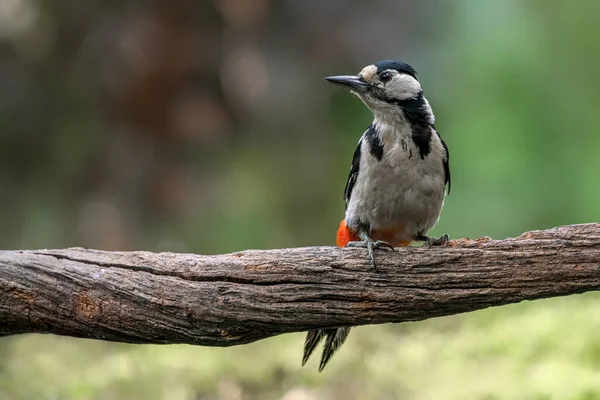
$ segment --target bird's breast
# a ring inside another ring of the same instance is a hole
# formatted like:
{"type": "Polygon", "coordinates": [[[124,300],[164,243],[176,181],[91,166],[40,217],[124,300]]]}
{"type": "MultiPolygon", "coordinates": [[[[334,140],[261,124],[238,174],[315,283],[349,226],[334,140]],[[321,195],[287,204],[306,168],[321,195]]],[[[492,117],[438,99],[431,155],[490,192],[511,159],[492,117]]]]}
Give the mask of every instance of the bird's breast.
{"type": "Polygon", "coordinates": [[[400,137],[395,140],[386,140],[383,144],[383,156],[380,160],[364,150],[358,176],[347,210],[346,219],[355,218],[369,225],[372,231],[377,231],[388,237],[392,234],[398,240],[410,240],[417,234],[431,229],[439,217],[445,194],[445,182],[443,164],[444,153],[441,143],[432,142],[432,151],[422,158],[419,150],[410,137],[400,137]]]}

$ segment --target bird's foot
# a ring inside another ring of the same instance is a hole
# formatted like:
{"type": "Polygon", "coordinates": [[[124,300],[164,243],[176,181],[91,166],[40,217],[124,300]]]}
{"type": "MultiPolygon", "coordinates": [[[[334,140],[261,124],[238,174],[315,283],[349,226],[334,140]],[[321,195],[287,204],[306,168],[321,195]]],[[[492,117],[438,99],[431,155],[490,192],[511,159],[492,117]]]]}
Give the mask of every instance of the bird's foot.
{"type": "Polygon", "coordinates": [[[449,236],[445,234],[437,238],[433,237],[426,237],[424,236],[418,239],[424,241],[424,243],[423,247],[430,248],[434,246],[444,246],[448,245],[449,241],[449,236]]]}
{"type": "Polygon", "coordinates": [[[376,270],[376,266],[374,258],[374,249],[384,249],[394,251],[394,247],[388,243],[380,240],[374,241],[370,238],[367,237],[364,241],[356,241],[348,242],[346,246],[347,247],[362,248],[366,248],[370,257],[373,268],[376,270]]]}

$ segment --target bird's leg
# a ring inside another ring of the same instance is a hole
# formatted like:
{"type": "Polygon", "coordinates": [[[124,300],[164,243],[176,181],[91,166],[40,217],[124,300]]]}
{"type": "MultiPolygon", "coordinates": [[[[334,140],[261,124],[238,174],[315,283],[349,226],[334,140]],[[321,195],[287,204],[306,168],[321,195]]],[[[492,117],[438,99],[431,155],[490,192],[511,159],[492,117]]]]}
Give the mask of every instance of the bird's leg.
{"type": "Polygon", "coordinates": [[[448,245],[449,241],[449,236],[445,234],[437,238],[433,237],[428,237],[423,235],[419,235],[416,240],[425,242],[424,243],[423,247],[430,248],[434,246],[443,246],[448,245]]]}
{"type": "Polygon", "coordinates": [[[376,266],[374,258],[374,249],[386,249],[394,251],[394,247],[388,243],[381,240],[373,241],[371,237],[364,231],[359,234],[361,241],[355,241],[347,243],[346,247],[365,248],[367,249],[373,268],[376,269],[376,266]]]}

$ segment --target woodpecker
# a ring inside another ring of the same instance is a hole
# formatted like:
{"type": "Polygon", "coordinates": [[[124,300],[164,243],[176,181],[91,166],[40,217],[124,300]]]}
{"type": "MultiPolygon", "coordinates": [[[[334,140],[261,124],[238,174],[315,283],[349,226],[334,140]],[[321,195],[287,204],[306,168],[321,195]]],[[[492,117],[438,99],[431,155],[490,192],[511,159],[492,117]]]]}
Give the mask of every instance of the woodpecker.
{"type": "MultiPolygon", "coordinates": [[[[345,218],[341,221],[337,233],[337,246],[366,248],[371,264],[375,268],[374,249],[392,249],[396,246],[408,246],[414,241],[422,241],[426,247],[448,244],[448,234],[437,238],[425,236],[438,221],[446,194],[446,186],[449,194],[451,183],[448,148],[434,126],[435,118],[429,103],[424,95],[415,70],[408,64],[398,61],[385,60],[367,66],[357,75],[329,76],[324,80],[351,90],[373,113],[374,119],[360,139],[353,155],[349,176],[344,190],[345,208],[345,218]]],[[[321,340],[326,339],[318,371],[322,371],[335,352],[345,341],[350,331],[349,327],[309,331],[304,344],[303,366],[321,340]]]]}

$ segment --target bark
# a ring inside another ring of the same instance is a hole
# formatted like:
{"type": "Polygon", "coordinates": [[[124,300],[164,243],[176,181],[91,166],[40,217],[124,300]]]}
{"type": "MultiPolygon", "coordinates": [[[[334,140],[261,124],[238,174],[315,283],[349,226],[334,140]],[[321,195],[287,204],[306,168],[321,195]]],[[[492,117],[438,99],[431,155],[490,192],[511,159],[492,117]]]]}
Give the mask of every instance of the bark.
{"type": "Polygon", "coordinates": [[[373,270],[363,249],[316,247],[273,250],[250,250],[224,255],[206,256],[187,254],[136,252],[113,252],[79,249],[20,251],[0,251],[0,335],[38,332],[134,343],[184,343],[215,346],[227,346],[247,343],[279,334],[321,328],[412,321],[465,312],[527,300],[573,294],[600,289],[600,224],[595,223],[528,232],[517,238],[494,240],[486,238],[453,240],[447,248],[400,248],[396,252],[376,251],[377,270],[373,270]]]}

